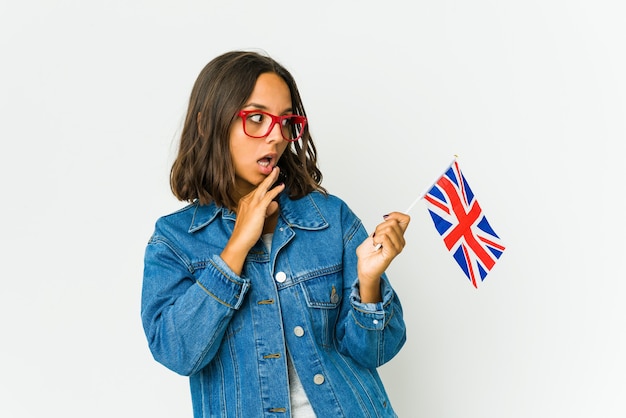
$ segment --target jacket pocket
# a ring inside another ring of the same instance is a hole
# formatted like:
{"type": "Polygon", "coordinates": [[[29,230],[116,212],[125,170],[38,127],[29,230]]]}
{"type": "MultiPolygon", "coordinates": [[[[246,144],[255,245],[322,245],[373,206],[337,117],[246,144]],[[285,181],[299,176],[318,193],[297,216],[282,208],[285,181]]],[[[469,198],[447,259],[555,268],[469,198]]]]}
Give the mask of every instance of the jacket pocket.
{"type": "Polygon", "coordinates": [[[341,265],[336,265],[307,274],[300,282],[307,306],[309,309],[312,325],[316,338],[322,346],[332,346],[334,335],[334,324],[335,324],[343,296],[342,283],[342,269],[341,265]]]}

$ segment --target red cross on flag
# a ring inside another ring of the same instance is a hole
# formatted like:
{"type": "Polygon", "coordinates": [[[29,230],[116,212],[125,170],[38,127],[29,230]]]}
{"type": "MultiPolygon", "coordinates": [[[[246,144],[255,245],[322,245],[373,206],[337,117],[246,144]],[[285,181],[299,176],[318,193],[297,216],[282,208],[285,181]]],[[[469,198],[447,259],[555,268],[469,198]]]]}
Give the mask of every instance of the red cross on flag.
{"type": "Polygon", "coordinates": [[[479,280],[482,282],[505,250],[505,246],[501,243],[500,239],[488,222],[480,206],[461,171],[455,158],[447,170],[423,196],[438,233],[442,236],[445,245],[475,288],[479,280]]]}

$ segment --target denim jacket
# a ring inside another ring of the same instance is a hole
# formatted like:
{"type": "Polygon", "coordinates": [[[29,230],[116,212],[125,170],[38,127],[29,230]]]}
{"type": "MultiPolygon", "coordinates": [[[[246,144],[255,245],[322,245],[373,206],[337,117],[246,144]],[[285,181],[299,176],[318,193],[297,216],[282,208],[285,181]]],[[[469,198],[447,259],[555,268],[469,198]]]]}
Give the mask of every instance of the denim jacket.
{"type": "Polygon", "coordinates": [[[233,231],[236,214],[215,205],[192,204],[157,221],[155,231],[146,248],[141,315],[150,350],[156,360],[175,372],[189,377],[195,417],[290,417],[289,387],[286,355],[290,356],[311,404],[318,417],[396,417],[376,369],[396,355],[405,342],[406,332],[400,302],[385,275],[381,279],[382,303],[362,303],[359,296],[356,249],[368,236],[362,223],[339,198],[314,192],[296,201],[280,194],[280,214],[269,253],[260,239],[248,254],[241,275],[235,274],[219,256],[233,231]]]}

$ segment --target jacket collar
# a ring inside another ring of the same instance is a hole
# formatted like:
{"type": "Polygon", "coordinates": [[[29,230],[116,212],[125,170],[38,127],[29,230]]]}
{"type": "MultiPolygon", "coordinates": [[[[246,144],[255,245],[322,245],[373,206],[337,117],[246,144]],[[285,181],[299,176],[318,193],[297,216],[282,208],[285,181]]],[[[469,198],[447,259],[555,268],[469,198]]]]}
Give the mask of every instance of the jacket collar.
{"type": "MultiPolygon", "coordinates": [[[[293,227],[301,229],[314,230],[326,228],[328,224],[314,200],[311,194],[297,200],[292,200],[284,193],[279,194],[280,214],[281,217],[287,225],[293,227]]],[[[222,219],[235,221],[236,215],[233,211],[217,205],[213,202],[207,205],[200,205],[197,201],[192,205],[195,207],[190,226],[188,231],[192,233],[196,232],[208,225],[212,222],[221,214],[222,219]]],[[[312,193],[320,195],[317,191],[312,193]]]]}

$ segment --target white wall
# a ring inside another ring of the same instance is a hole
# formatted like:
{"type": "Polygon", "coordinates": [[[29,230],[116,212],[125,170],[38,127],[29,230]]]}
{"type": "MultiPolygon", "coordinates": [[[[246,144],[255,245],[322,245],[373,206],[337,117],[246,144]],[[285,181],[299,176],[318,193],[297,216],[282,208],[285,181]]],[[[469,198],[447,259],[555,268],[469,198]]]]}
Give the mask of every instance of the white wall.
{"type": "Polygon", "coordinates": [[[168,174],[191,86],[202,66],[217,54],[236,48],[262,48],[287,66],[297,78],[308,111],[328,190],[344,198],[371,229],[387,211],[405,209],[455,153],[490,222],[509,247],[478,291],[470,285],[443,246],[422,203],[413,209],[406,250],[388,272],[404,303],[409,339],[400,355],[380,371],[400,417],[622,417],[626,415],[626,372],[624,238],[626,232],[623,159],[626,128],[626,29],[624,22],[626,7],[620,0],[414,1],[211,2],[118,0],[105,2],[32,0],[0,3],[0,185],[4,197],[0,217],[0,337],[0,417],[152,417],[191,416],[187,381],[152,360],[140,325],[139,310],[143,249],[157,217],[181,206],[169,193],[168,174]]]}

